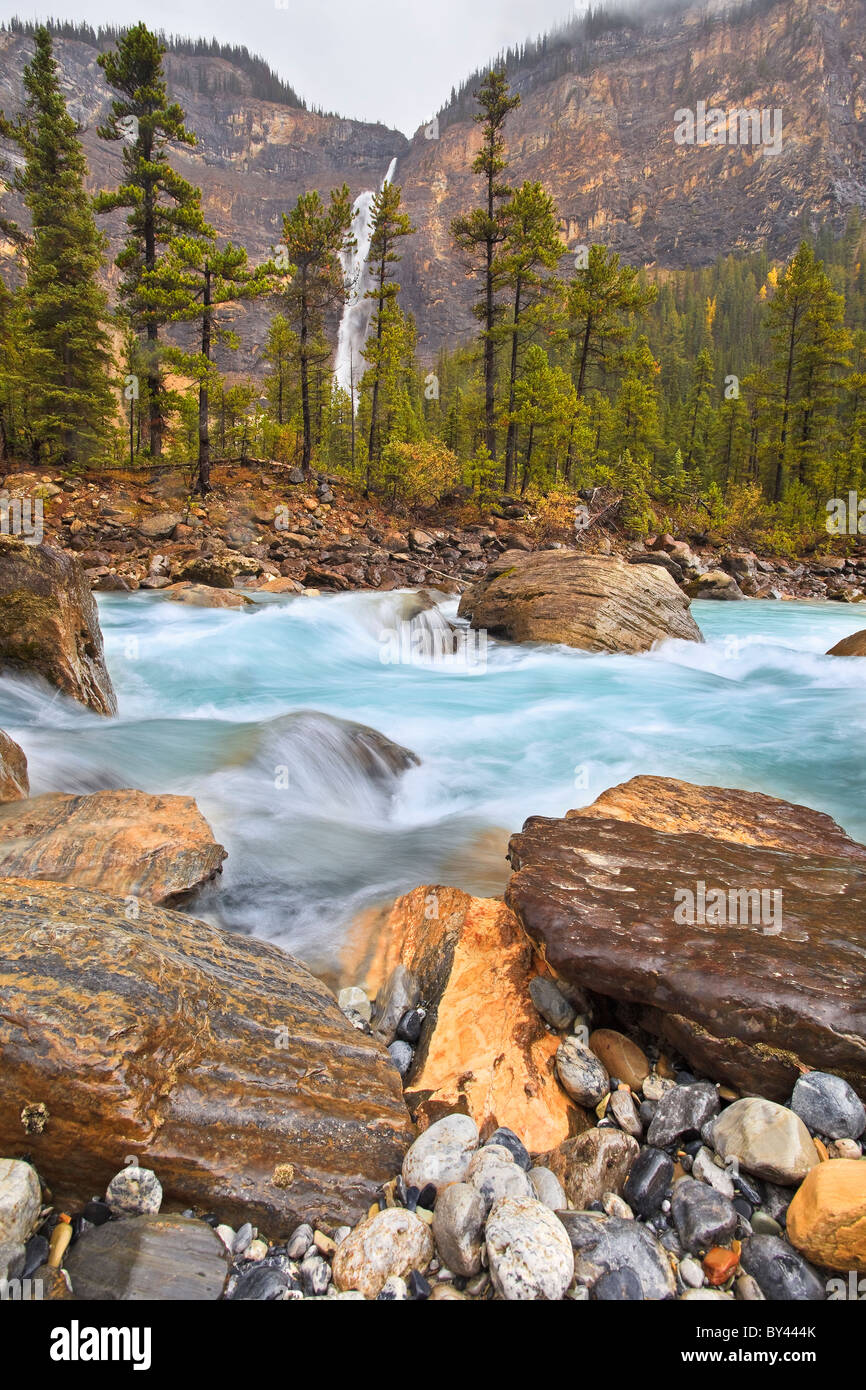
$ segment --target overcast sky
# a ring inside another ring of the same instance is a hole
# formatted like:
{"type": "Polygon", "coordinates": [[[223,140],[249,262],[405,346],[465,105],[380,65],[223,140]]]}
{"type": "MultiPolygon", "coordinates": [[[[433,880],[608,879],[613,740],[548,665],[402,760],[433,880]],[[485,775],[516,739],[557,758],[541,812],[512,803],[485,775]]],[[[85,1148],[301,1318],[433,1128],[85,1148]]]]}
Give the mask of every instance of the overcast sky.
{"type": "Polygon", "coordinates": [[[366,120],[379,120],[410,133],[434,114],[464,77],[504,47],[545,30],[587,6],[587,0],[209,0],[47,0],[40,6],[26,0],[0,0],[0,17],[38,18],[47,14],[66,19],[124,26],[143,20],[153,28],[182,35],[216,37],[222,41],[242,44],[263,56],[310,104],[366,120]]]}

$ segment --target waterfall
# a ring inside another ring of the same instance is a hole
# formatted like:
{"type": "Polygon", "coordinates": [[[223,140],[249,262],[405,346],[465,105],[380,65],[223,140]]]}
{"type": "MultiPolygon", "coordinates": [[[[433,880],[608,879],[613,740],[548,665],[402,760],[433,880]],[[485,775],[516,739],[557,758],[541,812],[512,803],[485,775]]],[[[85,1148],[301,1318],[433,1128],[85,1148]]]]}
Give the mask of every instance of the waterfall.
{"type": "MultiPolygon", "coordinates": [[[[369,190],[360,194],[354,203],[352,229],[355,245],[351,251],[342,253],[340,257],[347,286],[350,290],[350,296],[344,309],[339,329],[334,372],[336,382],[346,394],[352,396],[353,409],[357,409],[359,382],[366,368],[362,353],[368,335],[373,309],[373,301],[364,298],[372,283],[367,261],[373,229],[372,214],[375,191],[369,190]]],[[[395,157],[391,162],[381,187],[392,181],[397,161],[395,157]]]]}

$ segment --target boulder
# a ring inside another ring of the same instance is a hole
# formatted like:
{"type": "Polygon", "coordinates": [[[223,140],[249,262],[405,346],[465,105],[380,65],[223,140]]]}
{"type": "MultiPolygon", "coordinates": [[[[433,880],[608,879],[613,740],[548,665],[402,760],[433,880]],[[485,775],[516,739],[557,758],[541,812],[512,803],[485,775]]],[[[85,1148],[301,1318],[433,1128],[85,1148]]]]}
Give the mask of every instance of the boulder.
{"type": "Polygon", "coordinates": [[[827,655],[866,657],[866,628],[841,640],[828,651],[827,655]]]}
{"type": "Polygon", "coordinates": [[[394,969],[408,971],[428,1009],[406,1086],[406,1100],[421,1126],[455,1110],[464,1110],[486,1133],[503,1124],[519,1134],[532,1152],[548,1150],[589,1123],[558,1086],[553,1065],[559,1040],[547,1031],[532,1002],[528,986],[534,972],[532,948],[511,912],[499,900],[474,898],[453,887],[421,887],[397,901],[385,917],[356,931],[343,967],[345,977],[366,982],[367,994],[385,996],[394,969]]]}
{"type": "Polygon", "coordinates": [[[555,974],[565,981],[643,1007],[640,1024],[663,1034],[700,1071],[741,1090],[786,1100],[803,1068],[819,1067],[844,1077],[858,1091],[866,1090],[866,1004],[859,988],[866,929],[858,901],[866,886],[866,853],[825,816],[753,794],[666,784],[662,802],[635,797],[635,786],[656,779],[640,779],[606,794],[595,807],[560,820],[533,818],[509,844],[513,873],[505,898],[555,974]]]}
{"type": "Polygon", "coordinates": [[[568,1235],[558,1216],[542,1203],[530,1197],[504,1197],[495,1204],[487,1220],[485,1231],[487,1253],[492,1283],[497,1293],[506,1301],[556,1301],[563,1297],[574,1276],[574,1256],[568,1235]]]}
{"type": "Polygon", "coordinates": [[[721,570],[711,570],[686,584],[686,591],[693,599],[730,601],[742,600],[745,596],[733,575],[721,570]]]}
{"type": "Polygon", "coordinates": [[[866,1273],[866,1161],[841,1159],[818,1164],[810,1170],[796,1193],[787,1213],[787,1232],[789,1240],[809,1261],[830,1269],[866,1273]]]}
{"type": "Polygon", "coordinates": [[[380,1211],[362,1222],[340,1243],[333,1258],[333,1281],[339,1290],[357,1289],[368,1299],[375,1299],[389,1278],[406,1276],[414,1270],[423,1273],[435,1253],[429,1226],[413,1212],[396,1207],[380,1211]]]}
{"type": "Polygon", "coordinates": [[[181,582],[169,586],[164,590],[165,596],[172,601],[192,606],[223,609],[241,609],[253,607],[253,600],[235,590],[216,587],[201,583],[181,582]]]}
{"type": "Polygon", "coordinates": [[[90,1301],[217,1301],[227,1286],[231,1263],[227,1249],[215,1231],[205,1222],[175,1215],[144,1216],[108,1223],[86,1231],[70,1250],[65,1263],[75,1298],[90,1301]]]}
{"type": "Polygon", "coordinates": [[[32,546],[0,536],[0,672],[19,671],[42,678],[62,692],[104,715],[116,714],[116,698],[104,659],[103,644],[96,607],[85,572],[76,559],[47,545],[32,546]]]}
{"type": "Polygon", "coordinates": [[[746,1172],[781,1186],[792,1186],[801,1182],[820,1161],[817,1149],[803,1121],[792,1111],[783,1106],[759,1097],[747,1097],[732,1104],[713,1123],[713,1145],[723,1159],[735,1159],[746,1172]]]}
{"type": "Polygon", "coordinates": [[[129,1155],[157,1175],[168,1203],[198,1207],[236,1225],[250,1220],[276,1238],[290,1234],[300,1222],[353,1223],[364,1216],[382,1184],[396,1174],[413,1135],[395,1070],[380,1042],[355,1030],[341,1013],[331,992],[292,957],[254,937],[223,931],[182,914],[142,904],[130,920],[124,900],[56,884],[0,879],[0,1032],[4,1077],[0,1114],[0,1151],[11,1158],[25,1153],[51,1188],[57,1205],[83,1201],[104,1190],[129,1155]]]}
{"type": "Polygon", "coordinates": [[[152,540],[161,540],[169,538],[177,526],[183,524],[184,518],[181,513],[172,511],[163,511],[141,518],[137,523],[136,528],[143,537],[152,540]]]}
{"type": "Polygon", "coordinates": [[[700,642],[704,639],[689,611],[689,601],[665,569],[649,565],[633,566],[617,557],[592,556],[568,551],[543,551],[530,554],[510,549],[491,564],[482,580],[463,595],[458,612],[471,620],[472,628],[483,628],[492,635],[520,642],[535,641],[560,643],[594,652],[642,652],[671,637],[700,642]]]}
{"type": "Polygon", "coordinates": [[[0,803],[13,802],[29,796],[29,781],[26,756],[21,748],[4,732],[0,730],[0,803]]]}
{"type": "Polygon", "coordinates": [[[50,794],[0,807],[0,876],[46,880],[155,903],[176,903],[219,873],[227,852],[216,841],[192,798],[177,796],[152,796],[136,790],[102,791],[86,796],[50,794]]]}

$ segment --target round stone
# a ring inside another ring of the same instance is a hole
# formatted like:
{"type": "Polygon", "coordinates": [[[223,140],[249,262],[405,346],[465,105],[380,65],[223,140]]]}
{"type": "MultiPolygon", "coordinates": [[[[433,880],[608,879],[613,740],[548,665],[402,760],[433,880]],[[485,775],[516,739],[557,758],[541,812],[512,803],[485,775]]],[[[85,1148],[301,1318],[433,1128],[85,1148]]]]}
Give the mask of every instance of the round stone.
{"type": "Polygon", "coordinates": [[[460,1182],[464,1180],[472,1157],[478,1146],[479,1139],[477,1126],[470,1116],[455,1114],[435,1122],[416,1139],[405,1155],[401,1174],[407,1187],[422,1189],[431,1183],[437,1190],[451,1182],[460,1182]]]}
{"type": "Polygon", "coordinates": [[[389,1208],[363,1220],[339,1245],[333,1257],[333,1279],[338,1290],[357,1289],[368,1299],[375,1299],[392,1275],[404,1278],[413,1270],[424,1271],[433,1257],[434,1247],[430,1227],[416,1215],[401,1208],[389,1208]]]}
{"type": "Polygon", "coordinates": [[[790,1107],[803,1121],[811,1132],[832,1139],[858,1139],[866,1130],[866,1109],[849,1083],[837,1076],[816,1071],[800,1076],[794,1087],[790,1107]]]}
{"type": "Polygon", "coordinates": [[[479,1273],[482,1266],[481,1256],[486,1212],[484,1200],[475,1187],[467,1183],[452,1183],[439,1194],[434,1211],[432,1230],[438,1255],[448,1269],[459,1276],[469,1277],[479,1273]]]}
{"type": "Polygon", "coordinates": [[[560,1300],[564,1295],[574,1275],[574,1258],[568,1234],[559,1219],[542,1203],[530,1197],[505,1197],[495,1204],[487,1220],[485,1234],[490,1273],[494,1286],[501,1297],[509,1301],[560,1300]]]}
{"type": "Polygon", "coordinates": [[[150,1170],[131,1165],[121,1170],[111,1181],[106,1191],[106,1201],[113,1215],[122,1216],[157,1215],[161,1207],[163,1195],[162,1187],[155,1173],[150,1170]]]}
{"type": "Polygon", "coordinates": [[[609,1093],[609,1076],[604,1066],[588,1047],[584,1046],[575,1035],[571,1035],[563,1040],[556,1052],[555,1063],[557,1075],[564,1089],[580,1106],[594,1107],[609,1093]]]}
{"type": "Polygon", "coordinates": [[[650,1073],[649,1063],[642,1049],[623,1034],[611,1029],[594,1030],[589,1039],[589,1047],[606,1069],[609,1075],[614,1075],[629,1086],[634,1091],[640,1091],[644,1081],[650,1073]]]}

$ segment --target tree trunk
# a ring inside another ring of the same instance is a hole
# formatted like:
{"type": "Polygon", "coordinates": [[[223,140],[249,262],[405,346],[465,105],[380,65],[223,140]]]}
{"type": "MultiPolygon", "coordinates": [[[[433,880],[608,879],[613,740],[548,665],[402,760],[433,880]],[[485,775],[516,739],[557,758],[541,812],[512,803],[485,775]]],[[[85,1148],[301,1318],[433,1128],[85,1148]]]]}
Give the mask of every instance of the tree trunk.
{"type": "MultiPolygon", "coordinates": [[[[210,490],[209,391],[208,368],[206,367],[200,383],[198,421],[198,474],[197,491],[204,497],[210,490]]],[[[211,269],[205,268],[204,279],[201,351],[206,364],[210,364],[211,352],[211,269]]]]}
{"type": "Polygon", "coordinates": [[[513,484],[516,468],[517,432],[517,423],[514,417],[515,393],[518,363],[518,344],[522,279],[519,273],[516,277],[512,332],[512,343],[509,376],[508,426],[506,444],[505,481],[505,493],[509,493],[513,484]]]}

